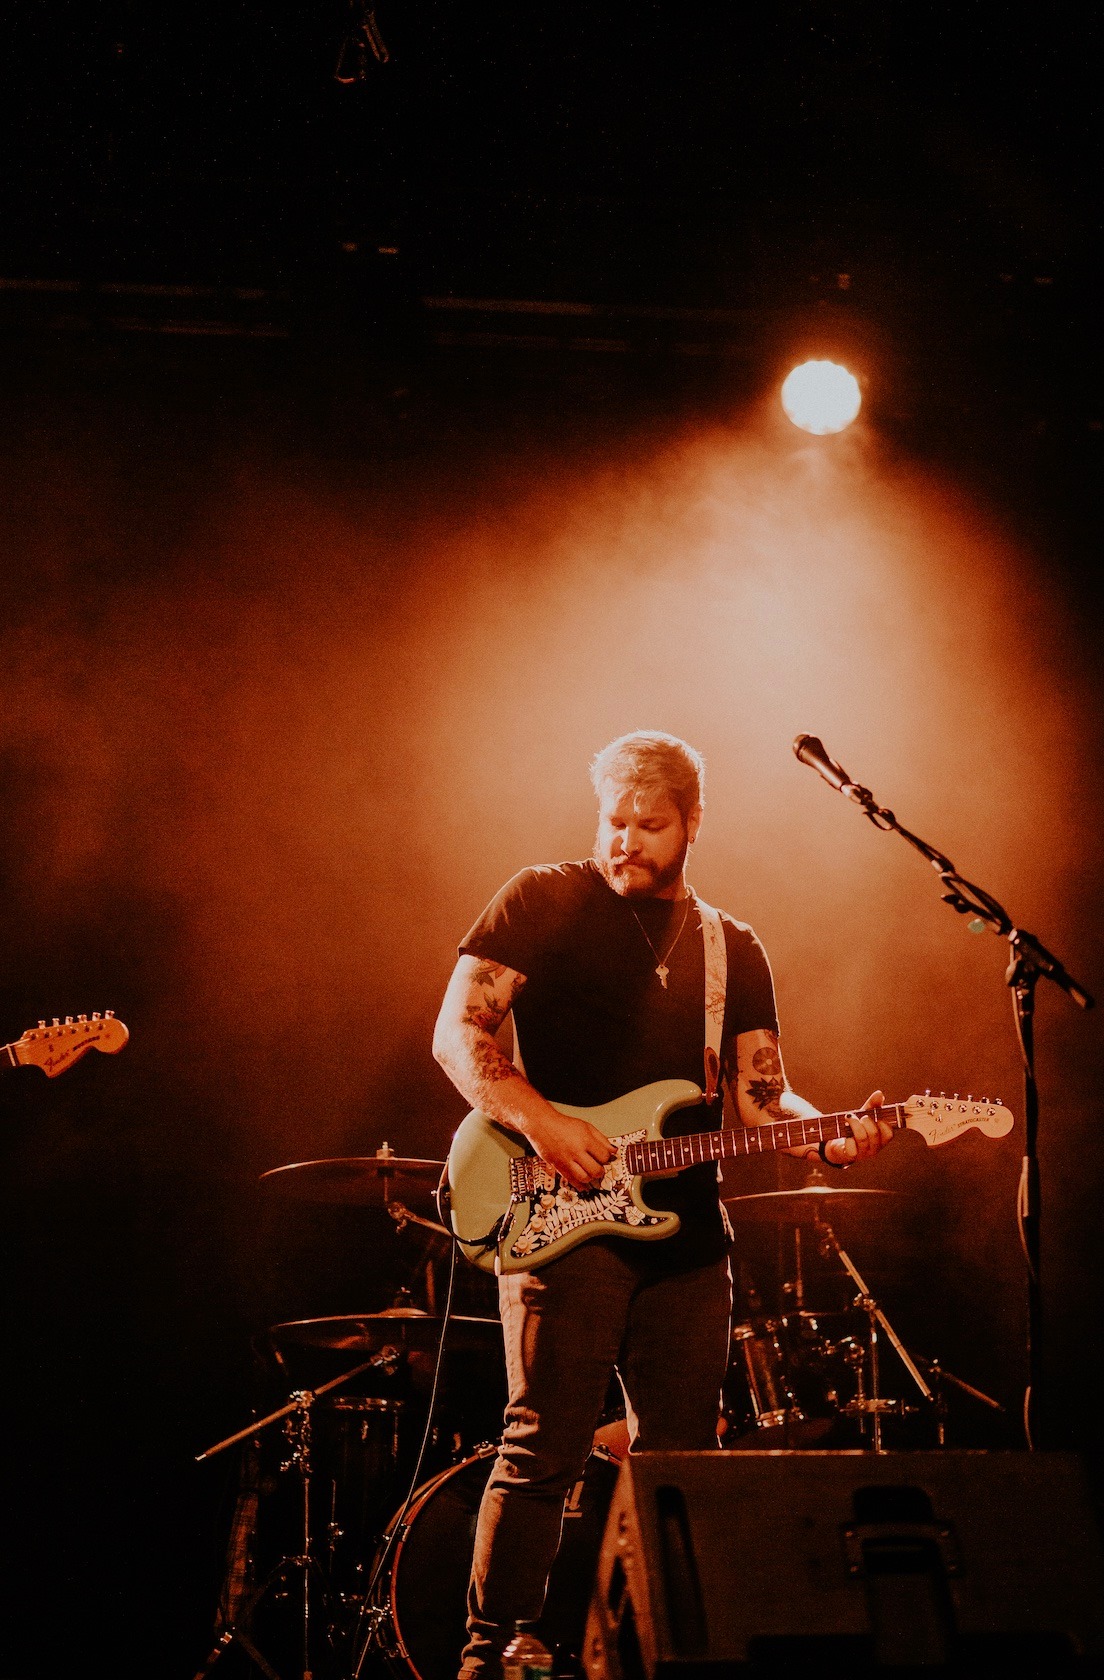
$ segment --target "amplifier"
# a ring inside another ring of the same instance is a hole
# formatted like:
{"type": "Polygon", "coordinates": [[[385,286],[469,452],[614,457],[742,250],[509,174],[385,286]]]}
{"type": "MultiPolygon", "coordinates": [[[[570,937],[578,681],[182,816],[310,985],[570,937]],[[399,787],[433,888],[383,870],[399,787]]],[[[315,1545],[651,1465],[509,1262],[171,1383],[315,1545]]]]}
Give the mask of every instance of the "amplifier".
{"type": "Polygon", "coordinates": [[[1104,1551],[1082,1463],[1074,1454],[940,1450],[883,1453],[833,1451],[656,1453],[625,1459],[604,1533],[582,1657],[588,1680],[728,1680],[729,1676],[882,1673],[1035,1676],[1104,1674],[1104,1551]]]}

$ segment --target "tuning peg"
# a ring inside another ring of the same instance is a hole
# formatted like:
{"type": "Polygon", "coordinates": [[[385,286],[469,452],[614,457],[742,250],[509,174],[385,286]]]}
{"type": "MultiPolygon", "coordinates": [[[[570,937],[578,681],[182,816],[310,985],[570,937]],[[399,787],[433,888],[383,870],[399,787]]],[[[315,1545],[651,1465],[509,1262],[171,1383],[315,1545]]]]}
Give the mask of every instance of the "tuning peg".
{"type": "Polygon", "coordinates": [[[60,1026],[60,1020],[57,1016],[52,1018],[52,1023],[55,1028],[60,1026]]]}
{"type": "Polygon", "coordinates": [[[94,1011],[92,1017],[95,1022],[101,1018],[99,1012],[94,1011]]]}
{"type": "Polygon", "coordinates": [[[113,1018],[115,1013],[113,1010],[108,1010],[104,1012],[104,1018],[109,1019],[113,1018]]]}
{"type": "Polygon", "coordinates": [[[40,1019],[37,1024],[39,1029],[46,1029],[46,1023],[45,1019],[40,1019]]]}
{"type": "Polygon", "coordinates": [[[83,1024],[87,1022],[88,1018],[87,1014],[82,1013],[78,1017],[78,1022],[83,1024]]]}
{"type": "Polygon", "coordinates": [[[71,1026],[74,1018],[70,1015],[65,1016],[65,1024],[71,1026]]]}

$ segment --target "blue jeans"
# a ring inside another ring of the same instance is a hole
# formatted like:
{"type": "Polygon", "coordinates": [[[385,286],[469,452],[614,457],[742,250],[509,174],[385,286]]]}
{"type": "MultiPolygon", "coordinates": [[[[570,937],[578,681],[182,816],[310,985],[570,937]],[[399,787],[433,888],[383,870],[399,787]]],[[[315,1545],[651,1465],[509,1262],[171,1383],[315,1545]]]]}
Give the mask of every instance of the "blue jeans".
{"type": "Polygon", "coordinates": [[[550,1569],[558,1548],[566,1494],[582,1474],[615,1367],[625,1392],[631,1451],[715,1449],[730,1330],[731,1282],[727,1258],[697,1269],[671,1272],[663,1267],[662,1247],[598,1239],[584,1244],[541,1269],[499,1278],[499,1300],[504,1332],[509,1396],[501,1445],[479,1511],[468,1603],[468,1641],[462,1657],[462,1680],[497,1673],[498,1659],[516,1621],[533,1621],[540,1615],[550,1569]]]}

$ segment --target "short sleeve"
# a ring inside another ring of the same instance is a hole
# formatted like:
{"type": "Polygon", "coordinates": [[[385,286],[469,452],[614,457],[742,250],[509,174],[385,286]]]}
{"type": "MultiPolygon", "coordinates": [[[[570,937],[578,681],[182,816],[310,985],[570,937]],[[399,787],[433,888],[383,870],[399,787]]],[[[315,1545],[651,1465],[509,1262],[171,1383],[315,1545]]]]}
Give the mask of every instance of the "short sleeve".
{"type": "Polygon", "coordinates": [[[725,1037],[730,1038],[748,1031],[765,1030],[777,1033],[779,1029],[772,973],[765,949],[749,925],[732,921],[726,917],[724,921],[729,964],[729,971],[726,992],[725,1037]]]}
{"type": "Polygon", "coordinates": [[[542,912],[545,897],[538,870],[528,868],[512,878],[492,899],[459,944],[459,954],[473,956],[504,965],[530,978],[540,969],[546,937],[546,920],[542,912]]]}

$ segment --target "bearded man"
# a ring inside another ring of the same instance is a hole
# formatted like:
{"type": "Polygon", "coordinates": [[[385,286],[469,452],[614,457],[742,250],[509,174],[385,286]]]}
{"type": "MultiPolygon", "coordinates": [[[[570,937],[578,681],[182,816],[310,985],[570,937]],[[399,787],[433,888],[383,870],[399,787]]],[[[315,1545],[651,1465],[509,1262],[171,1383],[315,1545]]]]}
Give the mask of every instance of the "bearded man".
{"type": "MultiPolygon", "coordinates": [[[[711,927],[724,942],[719,1066],[744,1126],[820,1113],[790,1089],[783,1069],[771,971],[753,929],[702,904],[686,883],[687,856],[700,831],[704,767],[696,750],[667,733],[641,731],[618,738],[597,754],[590,771],[598,802],[598,830],[592,859],[524,870],[502,888],[466,936],[437,1020],[433,1052],[466,1101],[525,1140],[538,1157],[578,1190],[599,1184],[614,1148],[601,1129],[552,1105],[595,1106],[654,1081],[681,1078],[708,1087],[707,984],[711,927]],[[512,1010],[518,1054],[513,1062],[500,1050],[495,1034],[512,1010]]],[[[498,1278],[509,1391],[501,1446],[480,1507],[468,1604],[468,1641],[462,1656],[461,1680],[497,1680],[502,1650],[516,1623],[538,1619],[559,1541],[565,1496],[583,1472],[614,1370],[621,1379],[632,1451],[714,1449],[729,1350],[731,1295],[728,1230],[714,1165],[700,1164],[648,1184],[648,1203],[679,1214],[679,1231],[659,1242],[634,1242],[598,1235],[532,1271],[513,1271],[498,1278]]],[[[792,1150],[840,1167],[875,1154],[892,1132],[872,1111],[885,1099],[877,1091],[851,1122],[852,1137],[792,1150]]],[[[713,1130],[720,1122],[720,1102],[677,1112],[666,1134],[713,1130]]]]}

